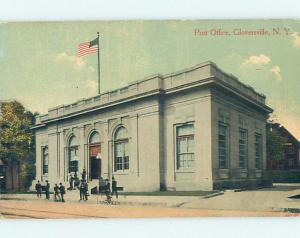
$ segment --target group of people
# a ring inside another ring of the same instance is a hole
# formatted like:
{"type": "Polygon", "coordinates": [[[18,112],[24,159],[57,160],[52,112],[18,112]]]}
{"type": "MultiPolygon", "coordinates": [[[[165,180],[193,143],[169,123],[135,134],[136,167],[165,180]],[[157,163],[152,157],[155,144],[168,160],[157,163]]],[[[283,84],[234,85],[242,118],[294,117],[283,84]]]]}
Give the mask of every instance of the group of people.
{"type": "MultiPolygon", "coordinates": [[[[69,186],[68,190],[75,190],[76,188],[78,189],[80,185],[80,180],[78,176],[77,177],[77,172],[73,173],[75,174],[70,173],[69,178],[69,186]]],[[[83,172],[84,174],[84,171],[83,172]]]]}
{"type": "Polygon", "coordinates": [[[104,180],[102,177],[100,177],[99,182],[99,193],[105,193],[105,194],[108,200],[109,199],[115,194],[116,198],[118,198],[118,194],[117,183],[116,179],[113,176],[112,179],[112,186],[110,186],[110,182],[108,178],[104,180]]]}
{"type": "MultiPolygon", "coordinates": [[[[50,184],[48,180],[45,180],[46,184],[44,185],[41,184],[40,181],[37,181],[37,184],[35,185],[36,193],[38,198],[41,198],[41,195],[43,191],[45,191],[45,195],[47,200],[50,200],[50,184]]],[[[54,187],[54,197],[55,201],[58,201],[65,202],[64,197],[65,192],[66,194],[65,187],[62,183],[59,183],[59,187],[56,183],[54,187]]]]}
{"type": "MultiPolygon", "coordinates": [[[[88,183],[86,179],[86,173],[85,168],[82,173],[82,178],[80,181],[75,172],[74,177],[70,175],[70,186],[67,190],[79,189],[80,193],[80,201],[87,201],[88,199],[89,194],[88,183]]],[[[112,179],[112,183],[110,186],[110,182],[108,178],[104,180],[101,176],[99,182],[99,194],[105,193],[107,200],[110,200],[113,196],[114,194],[118,199],[118,195],[117,182],[113,176],[112,179]]],[[[36,186],[35,186],[37,197],[40,198],[43,191],[45,191],[45,195],[47,200],[50,200],[50,185],[48,180],[46,180],[46,185],[42,185],[38,180],[36,186]]],[[[64,197],[64,196],[66,192],[65,186],[61,183],[55,184],[54,189],[54,200],[57,201],[65,202],[64,197]]]]}

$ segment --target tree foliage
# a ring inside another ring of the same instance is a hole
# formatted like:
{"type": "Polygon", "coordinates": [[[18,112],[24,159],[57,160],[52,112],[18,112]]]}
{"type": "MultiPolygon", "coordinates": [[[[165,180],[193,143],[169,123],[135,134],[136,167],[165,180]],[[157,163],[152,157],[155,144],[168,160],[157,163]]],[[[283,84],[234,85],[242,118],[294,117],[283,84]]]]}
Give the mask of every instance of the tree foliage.
{"type": "Polygon", "coordinates": [[[273,160],[279,160],[283,159],[284,153],[284,144],[283,140],[278,131],[279,130],[274,129],[270,130],[271,129],[267,130],[267,139],[266,143],[267,149],[267,153],[268,159],[273,160]]]}
{"type": "Polygon", "coordinates": [[[1,104],[0,125],[0,158],[7,164],[19,163],[22,164],[22,174],[20,174],[26,178],[24,179],[29,179],[34,176],[35,150],[34,134],[30,128],[34,125],[34,114],[29,111],[26,111],[23,105],[15,100],[10,102],[5,102],[1,104]]]}

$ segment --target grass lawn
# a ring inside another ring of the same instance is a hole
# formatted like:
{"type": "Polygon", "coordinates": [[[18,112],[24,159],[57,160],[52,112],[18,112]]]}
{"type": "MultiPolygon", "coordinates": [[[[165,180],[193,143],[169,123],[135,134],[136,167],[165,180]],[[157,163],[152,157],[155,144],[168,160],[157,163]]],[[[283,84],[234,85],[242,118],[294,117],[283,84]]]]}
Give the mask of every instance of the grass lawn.
{"type": "Polygon", "coordinates": [[[120,195],[133,196],[205,196],[214,193],[218,192],[216,191],[158,191],[154,192],[119,192],[120,195]]]}

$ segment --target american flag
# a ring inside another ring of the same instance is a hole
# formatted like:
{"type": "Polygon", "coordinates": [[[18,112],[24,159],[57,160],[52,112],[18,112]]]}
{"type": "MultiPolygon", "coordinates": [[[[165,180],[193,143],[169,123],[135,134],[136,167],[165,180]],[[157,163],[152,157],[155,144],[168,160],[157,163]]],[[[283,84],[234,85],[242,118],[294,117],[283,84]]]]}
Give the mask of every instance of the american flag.
{"type": "Polygon", "coordinates": [[[89,42],[84,42],[80,44],[79,43],[78,50],[78,57],[82,57],[89,54],[96,54],[98,51],[99,45],[99,41],[98,37],[93,40],[89,42]]]}

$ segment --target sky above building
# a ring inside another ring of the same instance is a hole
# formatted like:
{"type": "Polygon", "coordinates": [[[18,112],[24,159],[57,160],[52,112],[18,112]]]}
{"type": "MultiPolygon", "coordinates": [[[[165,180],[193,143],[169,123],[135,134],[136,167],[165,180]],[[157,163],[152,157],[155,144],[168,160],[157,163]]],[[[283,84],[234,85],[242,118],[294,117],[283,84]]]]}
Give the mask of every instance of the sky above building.
{"type": "Polygon", "coordinates": [[[283,125],[300,140],[300,99],[298,95],[300,91],[300,21],[288,20],[247,20],[189,21],[110,21],[94,22],[0,23],[0,100],[17,100],[24,104],[31,111],[42,113],[46,113],[49,108],[78,101],[83,98],[91,97],[97,95],[97,55],[91,55],[81,58],[76,57],[79,43],[94,40],[100,32],[101,92],[119,88],[137,80],[141,80],[149,75],[159,73],[164,74],[180,70],[207,61],[213,61],[223,70],[238,77],[240,81],[253,87],[257,91],[267,96],[267,104],[275,110],[271,118],[283,125]]]}

